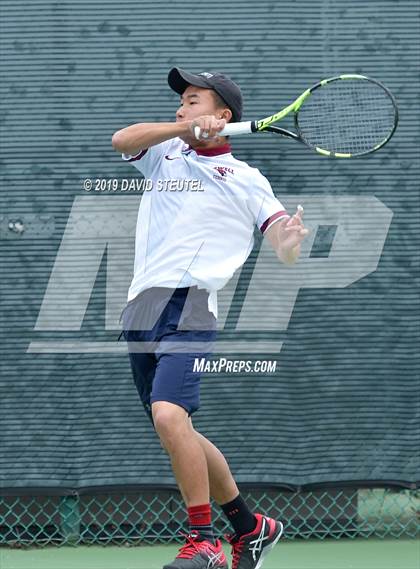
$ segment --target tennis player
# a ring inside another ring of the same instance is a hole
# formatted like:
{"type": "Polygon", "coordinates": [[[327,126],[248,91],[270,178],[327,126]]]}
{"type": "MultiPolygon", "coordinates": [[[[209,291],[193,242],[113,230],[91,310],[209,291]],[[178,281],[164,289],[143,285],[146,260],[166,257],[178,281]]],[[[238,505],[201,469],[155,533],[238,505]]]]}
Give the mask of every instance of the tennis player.
{"type": "Polygon", "coordinates": [[[128,343],[131,368],[140,397],[164,448],[170,457],[174,475],[186,505],[189,521],[189,533],[175,560],[163,569],[228,569],[220,540],[215,538],[212,526],[210,496],[220,505],[235,532],[227,538],[232,547],[232,569],[260,569],[265,557],[282,535],[283,523],[250,510],[241,495],[222,452],[210,441],[194,429],[191,417],[199,407],[200,373],[194,369],[194,359],[210,355],[216,337],[217,293],[246,260],[253,248],[253,232],[255,224],[272,245],[280,261],[288,265],[295,264],[300,254],[300,244],[308,233],[302,221],[302,208],[290,217],[274,194],[268,181],[259,171],[233,156],[228,139],[217,135],[228,122],[240,121],[242,114],[242,95],[239,87],[228,77],[217,72],[193,74],[174,67],[168,74],[168,84],[182,98],[174,122],[134,124],[116,132],[112,139],[113,146],[153,184],[153,189],[142,194],[136,233],[134,275],[128,294],[128,302],[122,314],[124,337],[128,343]]]}

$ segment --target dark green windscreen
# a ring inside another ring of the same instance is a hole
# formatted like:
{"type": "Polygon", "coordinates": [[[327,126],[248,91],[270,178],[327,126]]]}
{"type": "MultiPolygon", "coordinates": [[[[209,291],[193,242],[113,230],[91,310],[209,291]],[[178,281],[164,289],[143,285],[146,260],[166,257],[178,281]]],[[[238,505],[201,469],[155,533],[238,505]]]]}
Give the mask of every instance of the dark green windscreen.
{"type": "Polygon", "coordinates": [[[356,161],[332,161],[316,155],[294,142],[269,135],[232,138],[235,156],[259,168],[270,179],[275,193],[291,213],[301,202],[310,234],[297,267],[282,268],[256,235],[255,249],[243,269],[220,295],[220,339],[236,342],[228,358],[277,360],[274,374],[210,374],[203,379],[201,407],[194,424],[223,450],[238,482],[296,486],[325,483],[360,482],[413,483],[419,480],[419,216],[418,3],[410,0],[299,1],[167,2],[125,1],[19,2],[1,1],[1,200],[0,204],[1,290],[1,435],[0,476],[2,488],[70,488],[174,483],[169,462],[139,403],[123,344],[117,344],[119,315],[130,283],[139,192],[83,190],[84,179],[138,179],[138,172],[111,149],[111,133],[131,123],[173,119],[179,101],[166,85],[166,74],[174,64],[194,72],[220,70],[232,76],[242,86],[245,99],[244,120],[263,117],[280,109],[318,80],[341,73],[362,73],[384,82],[395,95],[401,112],[399,127],[392,141],[380,152],[356,161]],[[240,345],[251,347],[240,355],[240,345]]]}

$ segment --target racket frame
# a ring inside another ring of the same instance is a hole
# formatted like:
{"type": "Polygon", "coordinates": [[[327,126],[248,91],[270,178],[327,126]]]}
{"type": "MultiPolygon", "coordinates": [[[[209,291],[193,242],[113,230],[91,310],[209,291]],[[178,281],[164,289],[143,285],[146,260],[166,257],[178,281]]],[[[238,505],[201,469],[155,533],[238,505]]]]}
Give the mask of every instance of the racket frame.
{"type": "Polygon", "coordinates": [[[277,113],[263,119],[238,123],[228,124],[218,135],[225,136],[239,134],[269,132],[281,135],[295,140],[304,144],[321,155],[333,158],[355,158],[373,153],[383,147],[392,137],[397,127],[399,118],[398,109],[394,96],[387,87],[377,80],[360,74],[343,74],[322,80],[317,83],[305,91],[292,103],[277,113]],[[299,111],[305,100],[316,90],[330,83],[341,80],[350,80],[352,79],[365,80],[377,84],[385,91],[393,105],[394,109],[394,124],[387,137],[373,148],[365,152],[356,154],[352,153],[342,153],[329,151],[316,146],[307,141],[303,135],[299,125],[298,118],[299,111]],[[297,133],[272,125],[279,121],[291,113],[294,113],[294,123],[297,133]]]}

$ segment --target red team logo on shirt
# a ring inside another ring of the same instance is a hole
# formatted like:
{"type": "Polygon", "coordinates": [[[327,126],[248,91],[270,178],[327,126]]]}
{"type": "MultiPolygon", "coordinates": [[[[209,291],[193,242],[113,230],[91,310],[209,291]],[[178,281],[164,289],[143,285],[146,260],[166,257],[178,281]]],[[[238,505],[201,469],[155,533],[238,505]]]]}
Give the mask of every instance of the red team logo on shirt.
{"type": "Polygon", "coordinates": [[[219,180],[227,182],[227,173],[234,174],[234,170],[232,168],[221,166],[215,166],[214,168],[218,173],[219,174],[214,174],[213,178],[219,180]]]}

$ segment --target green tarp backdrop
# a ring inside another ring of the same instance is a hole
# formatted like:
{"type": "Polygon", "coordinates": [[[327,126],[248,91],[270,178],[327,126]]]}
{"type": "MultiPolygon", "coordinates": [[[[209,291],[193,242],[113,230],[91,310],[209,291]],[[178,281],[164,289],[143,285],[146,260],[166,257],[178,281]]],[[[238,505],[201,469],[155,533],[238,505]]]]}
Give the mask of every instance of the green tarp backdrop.
{"type": "Polygon", "coordinates": [[[174,64],[195,72],[219,70],[231,75],[243,88],[246,120],[272,113],[294,99],[304,89],[322,78],[349,72],[363,73],[384,82],[394,93],[401,112],[400,125],[392,141],[383,150],[362,160],[334,161],[319,157],[293,142],[270,136],[232,138],[234,154],[260,169],[270,179],[275,193],[292,213],[299,202],[305,207],[305,223],[311,230],[297,267],[282,268],[256,232],[252,257],[219,296],[219,357],[276,361],[275,373],[211,373],[203,377],[201,406],[194,425],[224,451],[238,483],[291,487],[325,484],[400,484],[413,487],[419,479],[419,212],[418,3],[413,0],[355,0],[345,3],[337,0],[197,2],[128,1],[16,2],[1,0],[1,68],[0,334],[1,344],[0,483],[3,494],[37,488],[65,494],[74,489],[174,485],[170,464],[139,402],[123,342],[117,343],[119,313],[124,305],[133,263],[135,223],[141,192],[94,188],[97,180],[139,179],[138,172],[111,149],[112,133],[133,122],[172,120],[179,101],[166,85],[166,74],[174,64]],[[90,193],[83,188],[85,178],[95,183],[90,193]]]}

